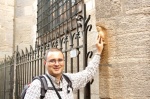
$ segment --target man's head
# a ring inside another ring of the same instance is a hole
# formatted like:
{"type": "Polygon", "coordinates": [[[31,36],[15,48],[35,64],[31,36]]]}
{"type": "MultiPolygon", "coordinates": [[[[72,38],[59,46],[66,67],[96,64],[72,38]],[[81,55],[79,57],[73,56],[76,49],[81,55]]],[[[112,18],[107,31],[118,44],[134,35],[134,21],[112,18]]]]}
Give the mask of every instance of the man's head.
{"type": "Polygon", "coordinates": [[[62,74],[62,72],[64,68],[64,56],[61,50],[60,50],[56,48],[53,48],[49,49],[46,53],[44,58],[45,62],[44,63],[46,67],[46,68],[49,73],[50,74],[55,77],[56,77],[56,78],[61,76],[62,74]]]}

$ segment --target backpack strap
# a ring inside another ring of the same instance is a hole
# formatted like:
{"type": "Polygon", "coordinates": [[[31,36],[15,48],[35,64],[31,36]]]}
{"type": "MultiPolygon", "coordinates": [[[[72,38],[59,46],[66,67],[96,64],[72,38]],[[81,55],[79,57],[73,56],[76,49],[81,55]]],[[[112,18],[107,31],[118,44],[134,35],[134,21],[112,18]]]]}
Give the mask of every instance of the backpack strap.
{"type": "MultiPolygon", "coordinates": [[[[47,90],[54,90],[57,92],[55,93],[59,93],[56,91],[62,91],[61,87],[60,89],[59,89],[52,87],[53,88],[49,87],[48,86],[47,81],[45,77],[42,75],[38,76],[37,76],[33,78],[33,80],[37,79],[40,80],[41,84],[41,94],[40,99],[43,99],[45,96],[45,92],[46,94],[47,90]]],[[[63,76],[67,82],[68,83],[67,88],[67,92],[70,93],[69,86],[73,91],[72,83],[68,76],[64,74],[63,75],[63,76]]],[[[61,97],[58,98],[61,99],[61,97]]],[[[46,76],[47,76],[47,75],[46,74],[46,76]]],[[[48,78],[49,78],[49,77],[48,76],[48,78]]],[[[58,94],[58,96],[59,96],[59,95],[58,94]]]]}
{"type": "Polygon", "coordinates": [[[56,89],[50,77],[46,74],[47,77],[51,83],[59,99],[62,99],[60,95],[56,89]]]}
{"type": "Polygon", "coordinates": [[[41,75],[42,76],[37,76],[33,78],[33,80],[37,79],[40,80],[41,84],[41,94],[40,99],[43,99],[45,96],[46,91],[47,93],[48,87],[47,82],[45,77],[41,75]]]}
{"type": "MultiPolygon", "coordinates": [[[[48,90],[56,90],[52,87],[48,87],[48,90]]],[[[57,91],[62,91],[62,88],[56,88],[57,91]]]]}
{"type": "Polygon", "coordinates": [[[26,92],[29,87],[29,84],[26,84],[24,87],[24,88],[21,93],[21,99],[24,99],[26,92]]]}
{"type": "Polygon", "coordinates": [[[68,76],[64,74],[63,75],[63,76],[68,83],[67,88],[67,92],[70,93],[70,90],[68,90],[69,86],[72,90],[73,91],[72,83],[68,76]]]}

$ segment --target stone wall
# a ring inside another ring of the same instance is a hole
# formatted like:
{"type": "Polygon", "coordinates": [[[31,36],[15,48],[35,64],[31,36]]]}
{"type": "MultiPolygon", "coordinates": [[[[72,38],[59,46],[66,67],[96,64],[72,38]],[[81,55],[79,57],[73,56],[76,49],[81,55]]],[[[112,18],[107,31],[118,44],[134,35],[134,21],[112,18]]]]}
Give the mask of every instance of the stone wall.
{"type": "Polygon", "coordinates": [[[150,1],[148,0],[96,0],[96,23],[103,26],[107,29],[108,35],[107,40],[108,38],[108,44],[107,44],[102,57],[102,65],[100,68],[100,95],[101,99],[149,99],[150,97],[150,63],[150,9],[149,4],[150,6],[150,1]],[[107,58],[105,58],[105,54],[107,54],[107,58]]]}
{"type": "Polygon", "coordinates": [[[15,48],[18,44],[19,48],[19,49],[23,49],[24,51],[25,47],[29,48],[30,46],[28,45],[32,45],[34,48],[36,37],[36,32],[37,26],[36,28],[37,20],[37,0],[16,0],[15,5],[15,37],[14,35],[15,39],[15,48]]]}
{"type": "Polygon", "coordinates": [[[11,56],[13,51],[13,26],[14,10],[14,0],[0,0],[0,60],[1,60],[6,57],[5,56],[5,55],[9,56],[7,55],[11,56]]]}
{"type": "Polygon", "coordinates": [[[34,48],[36,37],[36,29],[37,19],[36,21],[37,15],[37,0],[0,0],[0,40],[1,38],[0,47],[0,60],[2,60],[5,56],[12,56],[13,51],[16,50],[16,46],[18,45],[19,46],[19,50],[23,49],[24,51],[25,47],[29,48],[31,44],[33,47],[34,48]]]}

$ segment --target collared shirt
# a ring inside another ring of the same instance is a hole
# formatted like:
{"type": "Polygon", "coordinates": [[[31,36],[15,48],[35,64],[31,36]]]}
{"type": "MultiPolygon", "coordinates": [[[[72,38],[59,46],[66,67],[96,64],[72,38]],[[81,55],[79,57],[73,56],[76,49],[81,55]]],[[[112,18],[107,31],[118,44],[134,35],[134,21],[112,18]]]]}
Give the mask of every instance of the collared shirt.
{"type": "MultiPolygon", "coordinates": [[[[66,76],[68,76],[72,83],[73,90],[70,88],[68,90],[70,90],[69,94],[67,91],[67,88],[68,83],[62,76],[61,82],[60,80],[60,84],[58,84],[56,83],[56,79],[53,77],[49,75],[56,88],[62,88],[62,91],[58,91],[62,99],[74,99],[73,92],[79,89],[84,87],[93,77],[94,79],[94,76],[99,65],[100,60],[100,56],[99,55],[95,55],[91,61],[89,63],[85,70],[81,71],[77,73],[65,73],[66,76]]],[[[40,99],[41,82],[37,79],[33,81],[27,91],[24,99],[40,99]]],[[[55,91],[56,90],[47,90],[46,95],[45,93],[45,98],[43,99],[59,99],[55,91]]],[[[46,79],[48,84],[48,87],[52,87],[52,86],[48,78],[45,76],[46,79]]]]}
{"type": "MultiPolygon", "coordinates": [[[[52,76],[47,72],[46,73],[51,79],[51,80],[59,86],[61,84],[63,77],[61,77],[60,81],[56,78],[52,76]]],[[[46,77],[46,76],[45,75],[45,77],[46,77]]]]}

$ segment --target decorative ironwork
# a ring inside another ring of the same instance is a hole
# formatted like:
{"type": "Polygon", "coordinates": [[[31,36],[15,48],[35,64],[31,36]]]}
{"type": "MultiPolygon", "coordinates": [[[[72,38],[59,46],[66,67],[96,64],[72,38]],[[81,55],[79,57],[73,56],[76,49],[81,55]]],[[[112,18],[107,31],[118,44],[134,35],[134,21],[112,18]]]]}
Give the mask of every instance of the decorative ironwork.
{"type": "Polygon", "coordinates": [[[48,43],[50,40],[50,36],[52,41],[55,37],[55,34],[59,34],[59,36],[63,35],[67,33],[70,31],[74,30],[76,28],[75,21],[76,20],[75,17],[80,14],[81,14],[82,10],[82,6],[83,2],[82,0],[38,0],[38,9],[37,16],[38,14],[37,23],[37,35],[38,33],[37,39],[37,43],[38,45],[42,45],[44,43],[48,43]]]}

